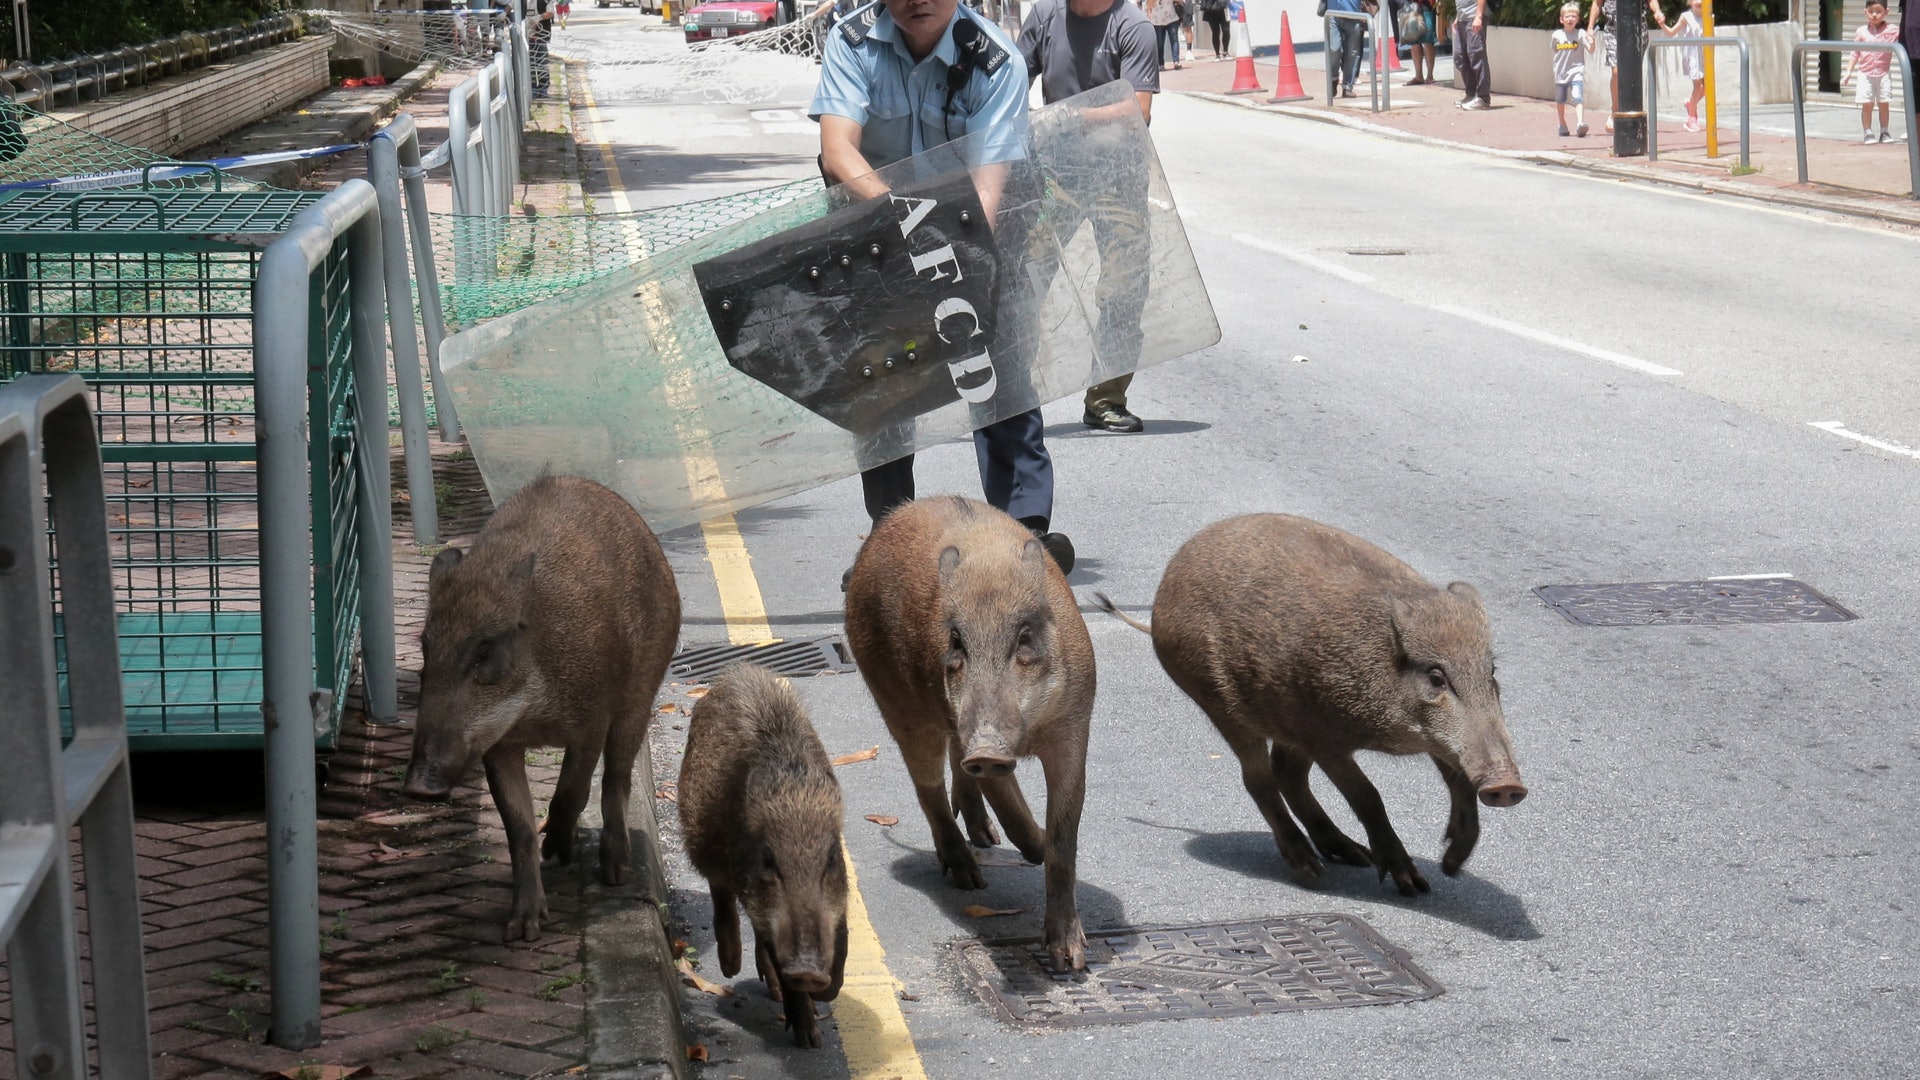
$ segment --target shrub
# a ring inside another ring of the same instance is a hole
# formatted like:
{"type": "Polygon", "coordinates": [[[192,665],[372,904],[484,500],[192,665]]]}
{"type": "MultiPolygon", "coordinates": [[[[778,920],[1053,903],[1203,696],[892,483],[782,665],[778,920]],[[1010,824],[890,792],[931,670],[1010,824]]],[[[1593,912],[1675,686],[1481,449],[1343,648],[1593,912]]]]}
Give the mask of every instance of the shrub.
{"type": "MultiPolygon", "coordinates": [[[[257,19],[292,6],[285,0],[88,0],[72,2],[43,0],[29,5],[32,61],[58,60],[77,53],[95,52],[140,43],[186,31],[204,31],[257,19]]],[[[0,12],[0,49],[14,60],[15,38],[11,6],[0,12]]]]}

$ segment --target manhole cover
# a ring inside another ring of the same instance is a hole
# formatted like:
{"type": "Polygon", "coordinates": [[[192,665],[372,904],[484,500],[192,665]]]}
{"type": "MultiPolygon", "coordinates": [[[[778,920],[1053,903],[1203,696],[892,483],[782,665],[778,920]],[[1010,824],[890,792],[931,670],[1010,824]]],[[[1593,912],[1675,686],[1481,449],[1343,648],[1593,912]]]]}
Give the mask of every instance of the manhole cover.
{"type": "Polygon", "coordinates": [[[687,646],[670,660],[668,679],[681,682],[708,682],[730,663],[745,660],[760,664],[781,675],[790,677],[831,673],[844,673],[856,670],[849,649],[838,634],[813,638],[785,640],[749,645],[720,644],[687,646]]]}
{"type": "Polygon", "coordinates": [[[1404,256],[1409,253],[1406,249],[1386,247],[1360,247],[1349,249],[1345,249],[1347,254],[1357,256],[1404,256]]]}
{"type": "Polygon", "coordinates": [[[1422,1000],[1441,994],[1442,988],[1360,919],[1338,914],[1310,914],[1217,924],[1089,932],[1086,974],[1065,976],[1051,970],[1041,938],[962,942],[958,948],[963,973],[976,992],[1001,1019],[1020,1026],[1051,1028],[1132,1023],[1150,1020],[1237,1016],[1422,1000]]]}
{"type": "Polygon", "coordinates": [[[1599,626],[1637,626],[1840,622],[1858,617],[1800,581],[1784,577],[1671,582],[1542,586],[1534,590],[1541,599],[1576,624],[1599,626]]]}

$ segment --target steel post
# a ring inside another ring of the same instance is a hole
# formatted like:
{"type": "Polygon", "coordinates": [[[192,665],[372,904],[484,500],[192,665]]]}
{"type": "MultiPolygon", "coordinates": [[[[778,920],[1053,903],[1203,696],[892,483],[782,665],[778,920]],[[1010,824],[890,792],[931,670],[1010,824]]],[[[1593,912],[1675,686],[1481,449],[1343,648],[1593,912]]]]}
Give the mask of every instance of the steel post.
{"type": "Polygon", "coordinates": [[[403,111],[368,142],[369,176],[378,197],[382,227],[387,312],[391,331],[394,378],[399,407],[409,498],[409,516],[415,544],[438,544],[438,529],[423,382],[410,281],[400,173],[399,144],[412,143],[417,163],[417,133],[411,116],[403,111]]]}
{"type": "Polygon", "coordinates": [[[1740,162],[1742,169],[1750,167],[1750,56],[1748,42],[1739,38],[1699,37],[1678,37],[1652,40],[1644,61],[1648,97],[1651,103],[1651,117],[1647,132],[1647,155],[1650,161],[1658,160],[1658,119],[1659,97],[1658,68],[1655,57],[1660,49],[1686,47],[1701,47],[1708,50],[1707,55],[1712,55],[1712,49],[1718,47],[1733,47],[1738,54],[1740,66],[1740,162]]]}
{"type": "Polygon", "coordinates": [[[1792,81],[1798,183],[1808,183],[1804,106],[1804,54],[1808,52],[1842,52],[1873,51],[1890,53],[1898,67],[1902,86],[1910,173],[1910,198],[1920,199],[1920,132],[1916,132],[1916,91],[1913,85],[1911,60],[1904,47],[1898,43],[1815,40],[1794,43],[1792,81]]]}
{"type": "Polygon", "coordinates": [[[1646,8],[1635,0],[1617,0],[1613,30],[1616,43],[1618,96],[1613,113],[1614,129],[1613,154],[1617,157],[1642,156],[1646,149],[1648,117],[1642,80],[1642,42],[1646,26],[1646,8]]]}
{"type": "Polygon", "coordinates": [[[406,199],[406,219],[412,247],[428,370],[435,392],[436,414],[443,439],[450,442],[460,441],[461,437],[456,408],[440,365],[440,349],[446,335],[442,299],[440,293],[426,197],[421,153],[417,139],[398,148],[406,199]]]}
{"type": "MultiPolygon", "coordinates": [[[[1325,14],[1324,40],[1330,44],[1334,38],[1334,28],[1336,21],[1357,24],[1360,30],[1375,28],[1374,17],[1361,12],[1329,11],[1325,14]]],[[[1344,71],[1339,70],[1340,54],[1328,51],[1326,64],[1329,108],[1333,105],[1337,86],[1344,71]]],[[[1382,73],[1378,65],[1369,64],[1371,111],[1377,113],[1381,111],[1382,102],[1381,81],[1382,73]]],[[[1342,35],[1355,32],[1352,27],[1341,30],[1342,35]]]]}
{"type": "Polygon", "coordinates": [[[397,684],[393,598],[390,443],[388,436],[386,386],[386,286],[383,281],[383,223],[378,212],[362,215],[348,233],[350,312],[357,420],[355,427],[360,473],[358,485],[360,596],[362,668],[367,712],[376,723],[397,722],[397,684]]]}
{"type": "MultiPolygon", "coordinates": [[[[262,620],[263,714],[266,741],[271,1041],[283,1049],[304,1049],[320,1042],[320,993],[315,768],[316,714],[312,638],[311,521],[306,394],[313,272],[325,261],[335,241],[363,216],[377,213],[377,197],[366,181],[350,180],[299,215],[262,254],[254,287],[256,446],[260,490],[259,533],[262,620]]],[[[356,355],[362,330],[356,325],[356,355]]]]}

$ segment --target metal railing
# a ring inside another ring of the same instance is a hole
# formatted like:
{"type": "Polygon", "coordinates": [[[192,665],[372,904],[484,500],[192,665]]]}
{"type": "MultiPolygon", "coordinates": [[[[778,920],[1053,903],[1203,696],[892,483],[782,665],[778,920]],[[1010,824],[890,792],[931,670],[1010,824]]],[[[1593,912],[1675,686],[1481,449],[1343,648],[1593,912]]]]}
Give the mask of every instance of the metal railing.
{"type": "Polygon", "coordinates": [[[347,242],[351,344],[356,412],[360,418],[380,418],[356,457],[362,650],[367,713],[377,722],[397,720],[387,416],[382,229],[376,193],[369,183],[353,178],[301,213],[262,254],[253,288],[257,467],[260,493],[259,545],[263,702],[266,733],[269,924],[273,1043],[285,1049],[304,1049],[320,1042],[320,957],[317,850],[315,733],[324,723],[313,702],[312,595],[307,366],[314,317],[312,277],[342,238],[347,242]]]}
{"type": "Polygon", "coordinates": [[[502,49],[488,65],[454,87],[449,96],[449,144],[451,151],[454,214],[474,216],[503,216],[510,211],[513,190],[518,181],[519,132],[527,117],[523,103],[515,100],[522,70],[528,63],[513,34],[502,37],[502,49]]]}
{"type": "MultiPolygon", "coordinates": [[[[1358,23],[1358,29],[1370,34],[1376,50],[1382,47],[1379,43],[1388,40],[1380,24],[1381,14],[1329,10],[1325,15],[1324,40],[1330,44],[1335,39],[1334,28],[1336,21],[1358,23]]],[[[1369,69],[1371,111],[1376,113],[1390,109],[1390,80],[1383,71],[1383,63],[1366,64],[1369,69]]],[[[1341,74],[1341,51],[1328,48],[1326,52],[1327,103],[1330,108],[1333,104],[1341,74]]],[[[1341,32],[1357,32],[1353,27],[1341,32]]]]}
{"type": "MultiPolygon", "coordinates": [[[[427,230],[424,179],[417,130],[411,116],[402,111],[368,143],[368,174],[377,196],[383,228],[384,281],[409,497],[409,514],[414,542],[421,545],[438,544],[438,526],[419,350],[408,256],[408,233],[413,232],[423,294],[432,286],[437,296],[430,243],[422,250],[417,236],[427,230]],[[413,172],[406,185],[403,211],[403,168],[413,172]]],[[[438,371],[436,342],[430,344],[437,404],[444,408],[447,400],[438,371]]]]}
{"type": "Polygon", "coordinates": [[[1648,126],[1648,160],[1658,160],[1658,127],[1657,116],[1659,97],[1658,66],[1654,61],[1656,50],[1663,48],[1696,47],[1734,47],[1740,56],[1740,165],[1743,169],[1750,168],[1750,61],[1748,44],[1744,39],[1728,37],[1678,37],[1650,40],[1644,58],[1645,81],[1648,100],[1652,102],[1656,118],[1648,126]]]}
{"type": "Polygon", "coordinates": [[[1904,47],[1897,43],[1816,40],[1798,42],[1793,45],[1792,62],[1792,96],[1794,115],[1798,183],[1808,183],[1805,119],[1804,56],[1807,52],[1889,52],[1897,64],[1902,84],[1910,175],[1910,198],[1920,199],[1920,134],[1915,131],[1916,106],[1910,59],[1904,47]]]}
{"type": "Polygon", "coordinates": [[[9,91],[14,100],[45,112],[63,106],[72,107],[173,75],[297,39],[303,33],[299,19],[286,14],[200,33],[188,32],[152,42],[48,62],[16,63],[0,71],[0,91],[9,91]]]}
{"type": "Polygon", "coordinates": [[[78,375],[23,375],[0,389],[0,700],[7,704],[0,730],[0,947],[10,958],[15,1075],[43,1080],[79,1080],[89,1074],[69,840],[71,825],[81,829],[99,1076],[149,1078],[150,1052],[136,851],[101,452],[86,385],[78,375]],[[67,681],[74,737],[63,750],[56,657],[55,594],[70,671],[86,673],[67,681]],[[59,565],[57,588],[49,561],[49,510],[59,565]]]}

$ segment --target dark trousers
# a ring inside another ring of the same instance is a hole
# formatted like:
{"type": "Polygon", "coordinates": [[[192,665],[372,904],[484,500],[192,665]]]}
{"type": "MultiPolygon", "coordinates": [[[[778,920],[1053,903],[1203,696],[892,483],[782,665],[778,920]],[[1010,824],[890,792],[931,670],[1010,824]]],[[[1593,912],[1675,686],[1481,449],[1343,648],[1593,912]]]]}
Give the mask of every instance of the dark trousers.
{"type": "Polygon", "coordinates": [[[1208,18],[1207,23],[1210,29],[1212,49],[1216,54],[1225,54],[1230,52],[1228,25],[1223,17],[1217,20],[1208,18]]]}
{"type": "Polygon", "coordinates": [[[1465,98],[1470,99],[1477,98],[1484,103],[1490,100],[1490,76],[1484,31],[1474,32],[1471,19],[1463,18],[1456,21],[1453,28],[1454,60],[1456,69],[1460,72],[1465,98]]]}
{"type": "Polygon", "coordinates": [[[1333,47],[1339,52],[1339,72],[1342,89],[1351,91],[1357,79],[1366,32],[1351,20],[1333,20],[1333,31],[1338,37],[1333,47]]]}
{"type": "MultiPolygon", "coordinates": [[[[1038,408],[1000,421],[974,432],[977,462],[986,501],[1024,523],[1044,531],[1050,522],[1054,487],[1050,455],[1044,443],[1043,420],[1038,408]]],[[[861,472],[864,499],[868,514],[876,523],[892,510],[915,498],[913,454],[861,472]]]]}

